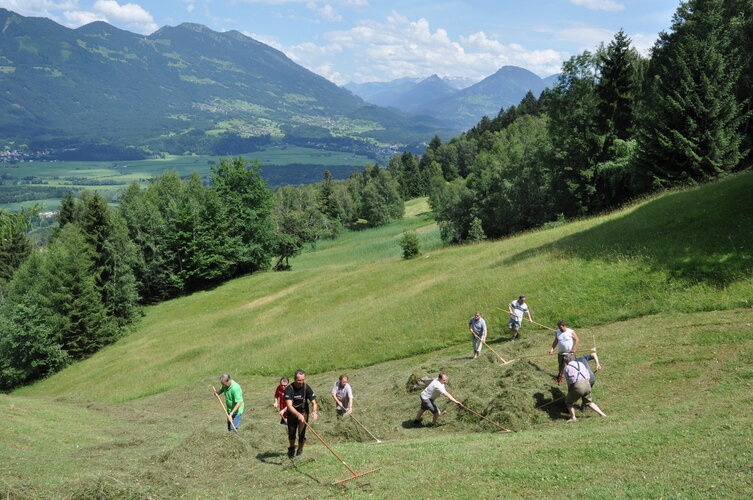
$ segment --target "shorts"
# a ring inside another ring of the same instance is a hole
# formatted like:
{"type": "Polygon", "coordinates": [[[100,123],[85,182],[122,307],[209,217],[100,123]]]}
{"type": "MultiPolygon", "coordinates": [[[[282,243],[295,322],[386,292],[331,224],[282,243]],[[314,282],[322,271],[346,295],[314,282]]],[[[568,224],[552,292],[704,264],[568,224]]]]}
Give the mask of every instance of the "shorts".
{"type": "Polygon", "coordinates": [[[591,386],[589,380],[585,379],[581,379],[569,387],[565,401],[567,406],[570,407],[574,405],[578,400],[582,398],[584,403],[587,404],[592,402],[591,393],[591,386]]]}
{"type": "Polygon", "coordinates": [[[510,318],[508,324],[508,328],[512,330],[516,330],[516,331],[521,329],[522,321],[522,319],[517,317],[518,316],[510,316],[510,318]]]}
{"type": "MultiPolygon", "coordinates": [[[[307,426],[305,425],[301,427],[299,426],[300,422],[294,415],[290,414],[287,419],[288,435],[290,441],[295,441],[298,437],[298,443],[301,444],[305,442],[306,438],[305,438],[307,426]]],[[[308,413],[303,413],[306,423],[309,417],[308,413]]]]}
{"type": "Polygon", "coordinates": [[[421,409],[430,411],[433,414],[438,414],[441,412],[440,411],[434,402],[435,401],[430,400],[426,400],[420,397],[421,401],[421,409]]]}
{"type": "Polygon", "coordinates": [[[472,340],[474,348],[474,352],[480,352],[482,348],[483,343],[480,337],[477,337],[472,335],[472,340]]]}

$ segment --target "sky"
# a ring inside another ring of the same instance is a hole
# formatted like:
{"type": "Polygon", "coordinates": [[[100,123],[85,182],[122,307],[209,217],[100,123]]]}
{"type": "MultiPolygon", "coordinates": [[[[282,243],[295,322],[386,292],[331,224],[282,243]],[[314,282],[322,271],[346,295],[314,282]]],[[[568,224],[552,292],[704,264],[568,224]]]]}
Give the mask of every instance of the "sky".
{"type": "Polygon", "coordinates": [[[558,72],[562,62],[586,50],[594,50],[601,42],[608,43],[619,29],[624,29],[638,50],[647,53],[661,31],[667,30],[680,0],[322,0],[91,0],[0,0],[0,6],[26,16],[47,17],[65,26],[74,28],[99,20],[133,32],[148,35],[165,25],[174,26],[184,22],[200,23],[216,31],[235,30],[280,50],[297,63],[337,83],[387,81],[402,77],[453,76],[480,80],[506,65],[520,66],[544,77],[558,72]]]}

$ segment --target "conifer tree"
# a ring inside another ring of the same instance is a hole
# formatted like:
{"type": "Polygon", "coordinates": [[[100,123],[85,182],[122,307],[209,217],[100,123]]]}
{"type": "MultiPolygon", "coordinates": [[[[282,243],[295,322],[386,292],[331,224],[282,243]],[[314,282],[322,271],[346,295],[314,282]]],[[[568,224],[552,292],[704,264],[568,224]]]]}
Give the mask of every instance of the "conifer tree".
{"type": "Polygon", "coordinates": [[[742,139],[740,129],[743,117],[740,104],[734,91],[738,81],[740,69],[735,63],[729,19],[724,17],[723,0],[689,0],[680,6],[673,20],[672,32],[662,34],[655,47],[649,74],[649,92],[638,138],[637,168],[644,177],[644,187],[648,189],[671,185],[706,181],[737,167],[741,156],[740,146],[742,139]]]}
{"type": "Polygon", "coordinates": [[[598,61],[600,74],[596,90],[599,97],[599,103],[598,108],[600,133],[606,136],[605,149],[609,147],[615,138],[623,140],[629,139],[632,133],[633,119],[633,106],[635,98],[636,84],[636,62],[640,56],[631,47],[631,41],[624,31],[620,30],[606,48],[600,52],[598,61]]]}
{"type": "Polygon", "coordinates": [[[274,245],[274,223],[271,215],[272,203],[272,195],[260,173],[261,164],[256,160],[249,165],[241,156],[229,160],[224,158],[216,165],[212,166],[212,181],[215,189],[224,208],[224,216],[227,222],[227,240],[226,245],[229,253],[235,256],[232,275],[237,276],[269,267],[274,245]]]}

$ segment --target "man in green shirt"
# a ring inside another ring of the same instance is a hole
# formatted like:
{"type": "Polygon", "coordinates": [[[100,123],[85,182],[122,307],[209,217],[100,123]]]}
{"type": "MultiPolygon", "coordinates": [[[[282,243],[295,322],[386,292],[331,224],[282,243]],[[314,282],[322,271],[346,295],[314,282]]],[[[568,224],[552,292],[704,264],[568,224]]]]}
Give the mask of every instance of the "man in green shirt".
{"type": "Polygon", "coordinates": [[[224,393],[226,401],[226,408],[228,413],[227,418],[227,423],[228,431],[232,431],[239,428],[242,414],[244,410],[244,405],[242,389],[240,385],[236,382],[227,374],[223,374],[220,378],[220,382],[221,386],[219,391],[217,391],[217,395],[224,393]]]}

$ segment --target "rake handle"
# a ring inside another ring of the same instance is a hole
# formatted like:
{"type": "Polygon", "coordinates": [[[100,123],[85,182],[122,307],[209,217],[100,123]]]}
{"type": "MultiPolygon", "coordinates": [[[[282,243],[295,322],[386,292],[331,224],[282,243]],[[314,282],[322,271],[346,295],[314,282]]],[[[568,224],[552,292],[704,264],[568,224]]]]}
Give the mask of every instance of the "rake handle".
{"type": "Polygon", "coordinates": [[[461,403],[459,403],[460,406],[471,413],[491,423],[506,432],[514,432],[504,427],[488,418],[473,410],[472,410],[461,403]]]}
{"type": "MultiPolygon", "coordinates": [[[[222,408],[225,415],[228,416],[227,410],[219,395],[213,385],[212,388],[213,392],[222,408]]],[[[237,433],[238,431],[234,424],[231,417],[229,421],[233,430],[237,433]]]]}
{"type": "Polygon", "coordinates": [[[489,346],[487,342],[478,336],[475,332],[471,332],[474,336],[477,339],[482,342],[482,344],[486,346],[493,353],[505,364],[509,363],[503,358],[490,346],[489,346]]]}
{"type": "Polygon", "coordinates": [[[339,460],[351,473],[355,477],[359,475],[344,461],[338,456],[335,452],[308,423],[304,419],[302,421],[308,429],[312,431],[319,441],[339,460]]]}
{"type": "Polygon", "coordinates": [[[539,409],[547,406],[554,403],[562,400],[565,399],[566,396],[562,396],[562,397],[555,399],[549,402],[543,404],[535,408],[538,409],[539,409]]]}
{"type": "Polygon", "coordinates": [[[350,413],[351,418],[365,431],[376,441],[379,442],[381,441],[373,435],[366,427],[361,424],[359,420],[354,417],[352,413],[350,413]]]}

